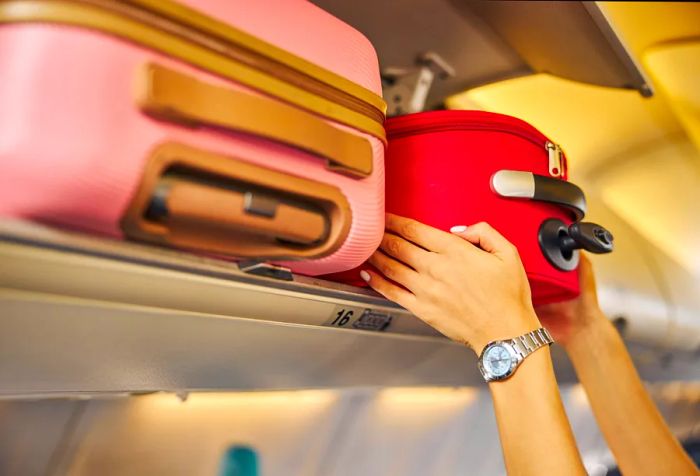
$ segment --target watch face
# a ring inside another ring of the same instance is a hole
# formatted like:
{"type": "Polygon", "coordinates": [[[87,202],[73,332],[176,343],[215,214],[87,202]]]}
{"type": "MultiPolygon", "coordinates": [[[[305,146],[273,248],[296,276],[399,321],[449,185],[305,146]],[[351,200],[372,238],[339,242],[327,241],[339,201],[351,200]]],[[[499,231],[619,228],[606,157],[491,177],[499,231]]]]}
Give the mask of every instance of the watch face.
{"type": "Polygon", "coordinates": [[[487,350],[483,357],[482,364],[485,370],[494,377],[502,377],[510,372],[513,361],[513,357],[507,348],[502,345],[494,345],[487,350]]]}

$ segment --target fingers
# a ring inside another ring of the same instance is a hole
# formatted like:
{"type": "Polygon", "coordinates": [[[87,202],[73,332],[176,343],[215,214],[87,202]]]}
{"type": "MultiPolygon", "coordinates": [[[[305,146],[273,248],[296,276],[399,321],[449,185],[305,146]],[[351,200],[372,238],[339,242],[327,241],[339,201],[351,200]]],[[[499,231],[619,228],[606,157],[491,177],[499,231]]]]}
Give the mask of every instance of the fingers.
{"type": "Polygon", "coordinates": [[[587,283],[590,281],[594,281],[594,277],[592,265],[590,261],[584,252],[580,252],[580,255],[578,267],[578,272],[581,283],[587,283]]]}
{"type": "Polygon", "coordinates": [[[465,239],[476,246],[489,253],[500,256],[515,252],[514,246],[492,227],[483,221],[474,225],[468,227],[460,226],[455,226],[450,231],[455,235],[465,239]]]}
{"type": "Polygon", "coordinates": [[[408,291],[396,285],[391,283],[380,275],[370,270],[364,270],[360,272],[362,279],[366,281],[370,287],[388,299],[411,311],[414,307],[416,303],[416,297],[408,291]]]}
{"type": "Polygon", "coordinates": [[[386,233],[382,240],[379,248],[388,255],[408,265],[414,269],[419,271],[426,268],[426,263],[431,257],[431,253],[394,234],[386,233]]]}
{"type": "Polygon", "coordinates": [[[585,252],[580,252],[579,265],[579,274],[593,274],[593,268],[590,260],[585,252]]]}
{"type": "Polygon", "coordinates": [[[396,260],[386,255],[380,251],[376,251],[368,260],[378,271],[391,280],[415,292],[418,279],[418,273],[412,269],[396,260]]]}
{"type": "MultiPolygon", "coordinates": [[[[391,214],[386,214],[386,229],[392,233],[411,243],[415,244],[426,250],[442,253],[449,251],[450,247],[455,245],[451,235],[442,231],[411,219],[391,214]]],[[[514,246],[497,231],[487,223],[481,222],[468,227],[458,226],[452,228],[452,234],[460,237],[487,252],[499,256],[506,256],[517,252],[514,246]]],[[[417,269],[427,256],[415,252],[420,250],[410,248],[405,245],[400,252],[405,256],[398,256],[390,250],[388,246],[395,246],[401,249],[401,244],[392,243],[391,238],[387,238],[385,244],[387,253],[412,266],[417,269]]]]}
{"type": "Polygon", "coordinates": [[[454,239],[450,234],[411,219],[406,218],[391,214],[386,214],[386,229],[399,236],[427,250],[437,252],[444,252],[454,243],[454,239]]]}
{"type": "Polygon", "coordinates": [[[578,270],[582,293],[585,292],[594,297],[597,305],[598,300],[597,295],[597,289],[594,271],[591,262],[585,253],[581,252],[580,255],[579,270],[578,270]]]}

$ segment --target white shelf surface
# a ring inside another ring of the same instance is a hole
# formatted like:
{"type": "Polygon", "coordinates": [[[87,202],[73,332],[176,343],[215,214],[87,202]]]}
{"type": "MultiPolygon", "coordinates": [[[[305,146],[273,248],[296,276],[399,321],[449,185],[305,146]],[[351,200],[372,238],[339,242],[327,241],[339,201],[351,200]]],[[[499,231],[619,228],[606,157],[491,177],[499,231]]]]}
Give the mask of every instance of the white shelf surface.
{"type": "MultiPolygon", "coordinates": [[[[244,274],[232,263],[158,248],[59,231],[26,222],[0,221],[0,397],[126,392],[316,388],[358,386],[453,386],[482,384],[472,351],[449,341],[404,310],[366,290],[297,276],[290,282],[244,274]],[[391,323],[383,332],[331,326],[339,309],[353,310],[356,316],[367,310],[391,318],[391,323]]],[[[640,349],[641,369],[649,378],[700,378],[694,359],[676,358],[663,368],[657,355],[649,349],[640,349]]],[[[555,358],[561,379],[570,381],[574,376],[558,350],[555,358]]]]}

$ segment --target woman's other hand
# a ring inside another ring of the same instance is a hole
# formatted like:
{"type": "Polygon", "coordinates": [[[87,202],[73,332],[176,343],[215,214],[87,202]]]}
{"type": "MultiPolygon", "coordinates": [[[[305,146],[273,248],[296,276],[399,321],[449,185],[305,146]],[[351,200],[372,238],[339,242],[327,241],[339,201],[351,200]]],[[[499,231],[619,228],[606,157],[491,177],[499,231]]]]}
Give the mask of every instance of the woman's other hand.
{"type": "Polygon", "coordinates": [[[550,304],[536,307],[536,313],[543,324],[550,332],[556,341],[566,347],[578,334],[592,323],[605,318],[598,304],[595,279],[592,266],[587,257],[582,252],[578,271],[580,283],[580,295],[575,299],[559,303],[550,304]]]}
{"type": "Polygon", "coordinates": [[[448,233],[403,217],[387,214],[386,221],[387,232],[384,236],[379,250],[368,260],[381,274],[369,269],[361,273],[363,277],[373,289],[404,307],[451,339],[468,344],[478,354],[490,341],[515,337],[541,327],[532,307],[529,284],[516,248],[488,224],[480,223],[470,226],[456,226],[448,233]]]}

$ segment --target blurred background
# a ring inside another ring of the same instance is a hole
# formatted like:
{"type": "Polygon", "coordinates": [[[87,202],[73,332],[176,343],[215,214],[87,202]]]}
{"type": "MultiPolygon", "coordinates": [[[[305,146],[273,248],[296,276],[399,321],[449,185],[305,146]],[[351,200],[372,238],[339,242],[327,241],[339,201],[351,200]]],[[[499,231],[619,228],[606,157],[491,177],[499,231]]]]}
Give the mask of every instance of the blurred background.
{"type": "MultiPolygon", "coordinates": [[[[490,475],[505,474],[490,395],[484,387],[446,387],[258,392],[222,393],[196,393],[189,396],[166,394],[66,400],[4,402],[0,408],[3,425],[0,437],[0,457],[2,474],[122,475],[127,474],[221,474],[229,447],[246,447],[256,452],[259,474],[352,476],[361,475],[490,475]]],[[[606,475],[615,465],[589,409],[584,392],[578,385],[563,385],[562,394],[587,471],[592,475],[606,475]]],[[[648,387],[675,433],[688,443],[700,439],[700,388],[699,384],[662,383],[648,387]]]]}

